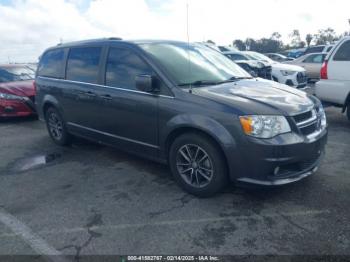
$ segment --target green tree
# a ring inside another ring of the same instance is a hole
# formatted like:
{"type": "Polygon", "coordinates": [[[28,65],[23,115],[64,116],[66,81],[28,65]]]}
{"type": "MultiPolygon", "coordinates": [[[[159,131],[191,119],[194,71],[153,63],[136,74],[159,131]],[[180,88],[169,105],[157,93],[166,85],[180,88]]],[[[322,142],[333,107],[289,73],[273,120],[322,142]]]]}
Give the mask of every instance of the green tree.
{"type": "Polygon", "coordinates": [[[307,34],[306,37],[305,41],[306,40],[307,47],[309,47],[311,43],[311,42],[313,39],[313,38],[312,34],[307,34]]]}
{"type": "Polygon", "coordinates": [[[245,42],[239,39],[238,39],[234,41],[233,42],[233,46],[235,46],[238,50],[243,51],[247,50],[246,49],[246,45],[245,42]]]}
{"type": "Polygon", "coordinates": [[[299,48],[301,45],[301,38],[299,30],[295,29],[296,30],[293,30],[291,34],[290,33],[289,37],[291,40],[291,46],[295,48],[299,48]]]}
{"type": "Polygon", "coordinates": [[[246,48],[246,50],[256,50],[256,48],[257,44],[255,40],[251,38],[247,38],[245,42],[246,48]]]}
{"type": "Polygon", "coordinates": [[[281,39],[282,35],[278,32],[276,32],[272,33],[272,34],[270,38],[270,39],[279,41],[281,39]]]}
{"type": "Polygon", "coordinates": [[[336,33],[334,29],[330,28],[326,28],[328,29],[323,29],[319,30],[317,34],[314,35],[315,43],[317,45],[323,45],[330,44],[338,40],[339,38],[336,33]]]}

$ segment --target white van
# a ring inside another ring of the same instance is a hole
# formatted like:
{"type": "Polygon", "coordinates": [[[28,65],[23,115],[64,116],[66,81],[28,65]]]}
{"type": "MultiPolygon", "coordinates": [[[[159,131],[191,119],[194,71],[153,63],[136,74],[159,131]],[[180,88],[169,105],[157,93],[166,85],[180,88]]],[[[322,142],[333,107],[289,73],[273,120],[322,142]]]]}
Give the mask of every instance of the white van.
{"type": "Polygon", "coordinates": [[[327,56],[322,66],[320,74],[322,79],[316,84],[316,96],[322,100],[322,101],[327,102],[335,106],[343,107],[343,113],[347,108],[347,116],[350,121],[350,37],[346,37],[341,40],[338,43],[331,51],[327,56]]]}

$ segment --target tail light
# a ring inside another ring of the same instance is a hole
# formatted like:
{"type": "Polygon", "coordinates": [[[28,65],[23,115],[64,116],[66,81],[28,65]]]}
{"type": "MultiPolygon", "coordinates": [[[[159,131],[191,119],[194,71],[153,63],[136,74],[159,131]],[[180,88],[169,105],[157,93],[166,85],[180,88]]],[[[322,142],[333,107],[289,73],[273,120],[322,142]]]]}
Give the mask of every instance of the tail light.
{"type": "Polygon", "coordinates": [[[321,68],[320,74],[320,78],[326,80],[328,79],[328,61],[324,61],[324,62],[321,68]]]}

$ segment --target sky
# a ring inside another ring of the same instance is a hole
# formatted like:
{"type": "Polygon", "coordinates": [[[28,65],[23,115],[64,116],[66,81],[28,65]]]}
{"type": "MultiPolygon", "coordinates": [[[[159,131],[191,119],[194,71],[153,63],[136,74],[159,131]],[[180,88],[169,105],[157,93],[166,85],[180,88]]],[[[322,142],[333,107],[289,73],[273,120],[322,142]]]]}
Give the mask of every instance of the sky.
{"type": "Polygon", "coordinates": [[[319,29],[333,27],[339,34],[350,30],[348,19],[350,19],[350,0],[344,0],[178,0],[0,0],[0,63],[9,62],[35,62],[45,49],[58,43],[85,39],[105,37],[121,37],[125,39],[170,39],[187,41],[187,25],[186,12],[188,4],[189,16],[189,31],[190,41],[204,41],[210,39],[221,45],[229,45],[236,39],[269,37],[272,33],[278,31],[285,42],[289,41],[288,35],[295,29],[299,29],[303,39],[307,33],[315,34],[319,29]]]}

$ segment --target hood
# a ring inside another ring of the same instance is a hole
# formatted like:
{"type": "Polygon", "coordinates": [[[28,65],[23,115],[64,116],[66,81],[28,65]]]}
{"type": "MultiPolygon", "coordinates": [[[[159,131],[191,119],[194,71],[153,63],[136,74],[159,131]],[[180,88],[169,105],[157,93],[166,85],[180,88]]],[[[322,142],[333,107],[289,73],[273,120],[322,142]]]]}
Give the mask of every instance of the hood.
{"type": "Polygon", "coordinates": [[[33,83],[35,81],[31,80],[27,80],[29,81],[20,81],[14,82],[0,83],[0,92],[5,93],[11,94],[19,96],[30,97],[35,95],[35,91],[33,83]]]}
{"type": "Polygon", "coordinates": [[[250,60],[238,60],[233,62],[236,62],[234,63],[242,64],[246,64],[252,67],[258,68],[262,68],[264,67],[271,66],[267,63],[262,61],[250,60]]]}
{"type": "Polygon", "coordinates": [[[310,98],[307,93],[275,82],[258,78],[259,79],[250,79],[214,86],[195,89],[195,94],[207,97],[217,101],[227,102],[235,106],[237,105],[242,112],[249,114],[273,114],[294,115],[309,110],[314,106],[314,102],[310,98]]]}
{"type": "Polygon", "coordinates": [[[299,66],[288,64],[277,63],[273,63],[272,66],[273,69],[276,70],[287,70],[292,71],[301,72],[305,71],[305,69],[299,66]]]}

